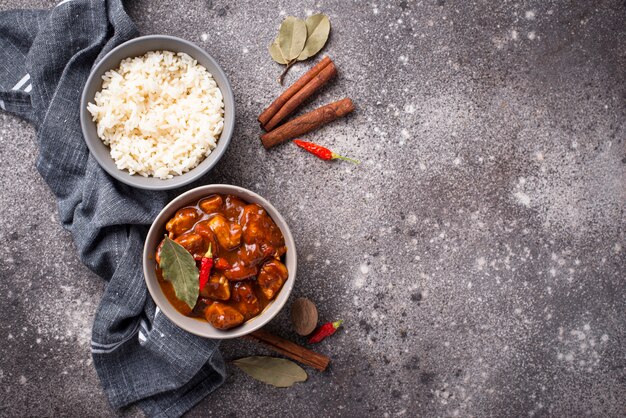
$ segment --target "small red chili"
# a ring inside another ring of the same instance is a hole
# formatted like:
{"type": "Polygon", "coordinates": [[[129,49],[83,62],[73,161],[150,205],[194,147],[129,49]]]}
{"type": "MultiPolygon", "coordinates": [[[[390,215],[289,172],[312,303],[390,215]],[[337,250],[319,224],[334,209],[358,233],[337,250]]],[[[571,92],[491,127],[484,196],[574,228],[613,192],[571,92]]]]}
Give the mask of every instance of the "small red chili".
{"type": "Polygon", "coordinates": [[[338,320],[340,321],[330,322],[326,323],[319,327],[310,337],[308,341],[309,344],[312,344],[320,342],[330,335],[333,335],[343,322],[343,320],[338,320]]]}
{"type": "Polygon", "coordinates": [[[201,260],[201,266],[199,276],[199,287],[201,291],[208,282],[212,266],[213,266],[213,259],[212,255],[211,244],[210,244],[207,252],[201,260]]]}
{"type": "Polygon", "coordinates": [[[297,140],[292,141],[298,146],[313,154],[319,158],[327,161],[337,159],[348,161],[357,164],[361,163],[357,160],[356,160],[341,156],[322,146],[313,143],[300,140],[296,139],[297,140]]]}

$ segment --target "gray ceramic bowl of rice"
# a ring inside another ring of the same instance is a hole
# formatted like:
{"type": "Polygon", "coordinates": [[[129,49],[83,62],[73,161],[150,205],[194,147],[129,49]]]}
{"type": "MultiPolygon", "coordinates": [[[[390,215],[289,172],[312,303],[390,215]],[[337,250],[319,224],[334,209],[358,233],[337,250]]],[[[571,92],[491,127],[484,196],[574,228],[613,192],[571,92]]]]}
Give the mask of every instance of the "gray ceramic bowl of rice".
{"type": "Polygon", "coordinates": [[[208,172],[220,159],[229,144],[234,127],[235,113],[233,92],[226,76],[215,60],[201,48],[183,39],[162,35],[150,35],[133,39],[115,48],[94,66],[83,90],[80,113],[83,136],[90,151],[102,168],[119,181],[138,188],[154,190],[165,190],[180,187],[196,180],[208,172]]]}

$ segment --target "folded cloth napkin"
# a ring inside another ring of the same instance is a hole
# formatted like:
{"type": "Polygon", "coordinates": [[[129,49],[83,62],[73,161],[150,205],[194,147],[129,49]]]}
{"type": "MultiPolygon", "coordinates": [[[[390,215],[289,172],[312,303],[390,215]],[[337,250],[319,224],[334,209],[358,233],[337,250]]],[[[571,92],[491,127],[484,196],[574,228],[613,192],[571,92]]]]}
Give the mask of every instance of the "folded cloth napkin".
{"type": "Polygon", "coordinates": [[[71,232],[82,260],[89,268],[108,281],[104,295],[94,320],[91,347],[95,368],[111,404],[117,409],[136,403],[148,416],[179,417],[225,380],[225,367],[216,341],[200,338],[177,328],[156,308],[146,289],[141,265],[143,244],[147,228],[166,202],[167,194],[133,189],[117,182],[105,173],[90,154],[82,136],[79,120],[79,103],[83,86],[94,63],[115,46],[137,35],[136,28],[125,12],[121,0],[73,0],[62,2],[50,11],[9,11],[0,13],[0,108],[31,121],[36,127],[40,154],[35,165],[58,200],[58,210],[63,226],[71,232]]]}

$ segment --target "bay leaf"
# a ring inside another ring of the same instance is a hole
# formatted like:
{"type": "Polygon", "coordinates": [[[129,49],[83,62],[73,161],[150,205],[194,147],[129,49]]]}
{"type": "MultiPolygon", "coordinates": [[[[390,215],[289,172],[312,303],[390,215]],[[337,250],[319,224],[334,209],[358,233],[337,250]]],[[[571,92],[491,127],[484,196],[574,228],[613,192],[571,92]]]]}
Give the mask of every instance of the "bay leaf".
{"type": "Polygon", "coordinates": [[[328,40],[330,29],[330,22],[328,17],[323,14],[317,14],[308,17],[305,22],[307,29],[307,38],[303,49],[297,58],[298,61],[303,61],[317,54],[324,46],[328,40]]]}
{"type": "Polygon", "coordinates": [[[273,60],[280,64],[287,64],[288,62],[283,56],[279,46],[278,43],[278,39],[275,39],[270,45],[269,47],[269,51],[271,56],[273,60]]]}
{"type": "Polygon", "coordinates": [[[166,236],[163,243],[160,254],[160,265],[164,279],[172,283],[177,298],[186,303],[192,310],[196,304],[199,293],[199,272],[193,257],[184,247],[166,236]]]}
{"type": "Polygon", "coordinates": [[[289,15],[282,23],[279,30],[278,40],[278,44],[283,56],[288,62],[296,59],[303,50],[307,37],[307,30],[306,23],[301,19],[289,15]]]}
{"type": "Polygon", "coordinates": [[[304,369],[292,361],[286,359],[264,356],[252,356],[234,360],[233,363],[253,378],[276,387],[289,387],[298,382],[303,382],[307,380],[308,376],[304,369]]]}

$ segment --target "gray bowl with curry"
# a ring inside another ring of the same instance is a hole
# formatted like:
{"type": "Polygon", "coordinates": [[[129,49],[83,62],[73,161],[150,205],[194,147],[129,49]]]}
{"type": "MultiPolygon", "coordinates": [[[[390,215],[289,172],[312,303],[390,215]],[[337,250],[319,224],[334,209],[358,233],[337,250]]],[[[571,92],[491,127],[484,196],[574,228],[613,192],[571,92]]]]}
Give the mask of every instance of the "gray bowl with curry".
{"type": "Polygon", "coordinates": [[[154,221],[148,233],[144,247],[143,262],[144,275],[149,292],[159,308],[172,322],[191,333],[208,338],[223,339],[240,337],[261,328],[275,316],[285,304],[292,290],[296,276],[297,258],[293,237],[285,220],[269,202],[254,192],[233,185],[208,185],[193,189],[179,196],[164,208],[154,221]]]}

